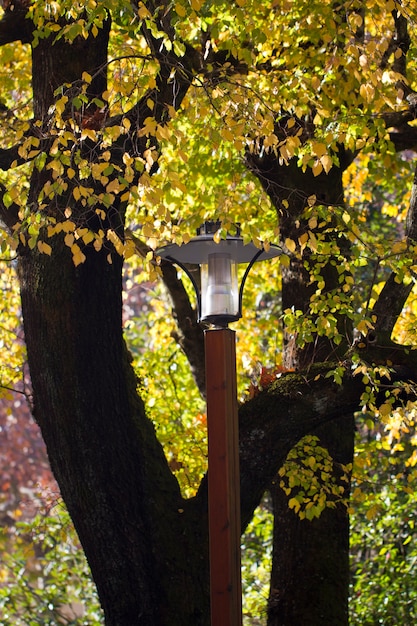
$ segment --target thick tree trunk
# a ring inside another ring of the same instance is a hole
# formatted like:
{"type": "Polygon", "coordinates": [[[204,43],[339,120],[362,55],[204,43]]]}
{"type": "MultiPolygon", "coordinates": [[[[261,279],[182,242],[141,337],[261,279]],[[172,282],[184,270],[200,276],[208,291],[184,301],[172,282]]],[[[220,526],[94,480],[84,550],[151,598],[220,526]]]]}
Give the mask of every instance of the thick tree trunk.
{"type": "MultiPolygon", "coordinates": [[[[288,501],[277,480],[272,489],[274,520],[273,560],[268,616],[268,626],[320,626],[327,624],[346,626],[348,622],[349,566],[348,554],[349,544],[349,521],[346,507],[342,505],[326,510],[314,521],[300,520],[288,506],[288,501]]],[[[298,246],[299,238],[311,229],[304,211],[315,200],[319,205],[338,206],[343,205],[342,169],[333,167],[328,174],[314,176],[309,168],[304,173],[293,159],[288,165],[281,165],[273,154],[262,158],[248,157],[248,166],[260,179],[276,208],[279,219],[281,241],[293,240],[297,248],[295,255],[290,253],[289,266],[282,269],[282,309],[301,310],[303,314],[309,314],[310,299],[317,288],[306,265],[310,259],[308,248],[302,252],[298,246]]],[[[296,334],[285,334],[283,362],[287,368],[308,369],[314,362],[335,358],[338,349],[326,336],[318,336],[310,343],[298,345],[296,334]]],[[[329,451],[336,463],[352,463],[354,446],[354,423],[352,418],[335,424],[329,423],[318,431],[311,430],[329,451]]],[[[338,273],[329,260],[321,272],[327,292],[338,288],[338,273]]],[[[338,244],[348,248],[341,238],[338,244]]],[[[347,320],[340,320],[341,325],[347,320]]]]}
{"type": "MultiPolygon", "coordinates": [[[[348,622],[349,566],[349,520],[346,505],[338,503],[335,508],[326,508],[318,519],[302,520],[288,507],[288,499],[277,480],[272,489],[274,521],[273,562],[271,577],[271,587],[268,611],[268,626],[275,626],[319,626],[323,625],[346,626],[348,622]]],[[[315,435],[319,436],[321,444],[326,447],[337,465],[352,463],[353,459],[354,431],[353,417],[347,417],[314,431],[315,435]]],[[[341,486],[346,487],[346,483],[341,482],[341,486]]]]}
{"type": "Polygon", "coordinates": [[[142,404],[136,395],[134,374],[130,369],[121,331],[121,260],[115,254],[111,265],[105,255],[92,251],[83,265],[75,269],[70,255],[63,245],[60,255],[56,249],[52,258],[29,251],[21,257],[20,274],[25,333],[34,394],[34,412],[45,440],[51,465],[89,561],[106,617],[106,625],[117,626],[165,624],[170,625],[205,624],[207,612],[207,585],[206,533],[201,518],[196,526],[185,523],[194,513],[185,509],[177,483],[170,471],[151,424],[145,416],[142,404]]]}
{"type": "MultiPolygon", "coordinates": [[[[21,246],[19,272],[26,343],[34,397],[34,413],[47,446],[50,463],[88,559],[108,626],[159,625],[206,626],[208,622],[208,575],[207,514],[194,503],[184,503],[176,480],[170,471],[163,452],[136,390],[137,384],[122,336],[122,259],[107,240],[99,252],[89,245],[82,250],[87,260],[76,267],[69,248],[59,234],[48,240],[53,249],[52,256],[21,246]]],[[[71,45],[62,39],[53,45],[51,40],[41,40],[33,50],[34,111],[46,134],[50,129],[50,107],[54,100],[54,92],[62,83],[80,85],[83,71],[95,77],[88,89],[88,97],[99,96],[106,87],[105,73],[109,27],[107,22],[97,37],[77,38],[71,45]]],[[[67,179],[66,193],[53,195],[44,212],[58,221],[64,220],[64,210],[69,207],[75,224],[95,231],[113,229],[123,240],[123,209],[116,199],[111,208],[101,207],[106,218],[97,219],[94,208],[75,202],[72,193],[74,182],[67,179]]],[[[38,195],[46,181],[53,182],[53,169],[33,170],[28,203],[38,207],[38,195]]],[[[98,183],[91,178],[89,184],[100,192],[98,183]]],[[[91,144],[92,155],[100,148],[91,144]]]]}

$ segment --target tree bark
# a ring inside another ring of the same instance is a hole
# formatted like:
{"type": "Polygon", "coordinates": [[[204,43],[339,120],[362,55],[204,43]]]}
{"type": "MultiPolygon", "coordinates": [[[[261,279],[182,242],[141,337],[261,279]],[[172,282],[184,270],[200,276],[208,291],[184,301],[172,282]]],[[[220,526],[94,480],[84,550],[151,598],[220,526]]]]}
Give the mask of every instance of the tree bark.
{"type": "MultiPolygon", "coordinates": [[[[268,626],[316,626],[327,623],[343,626],[348,625],[349,565],[349,523],[346,505],[339,505],[334,509],[325,509],[319,518],[312,521],[300,520],[288,506],[288,499],[276,480],[271,488],[274,519],[274,532],[268,620],[268,626]]],[[[281,163],[272,153],[261,157],[250,155],[247,160],[249,168],[257,175],[277,210],[282,244],[288,239],[296,243],[296,253],[289,253],[289,267],[282,267],[282,310],[298,310],[309,316],[310,299],[318,287],[311,279],[307,265],[311,259],[308,249],[301,251],[298,245],[299,238],[310,229],[305,213],[311,202],[331,207],[343,205],[342,171],[351,159],[341,151],[341,167],[334,166],[328,173],[315,176],[308,167],[304,173],[293,159],[288,165],[281,163]]],[[[314,362],[336,358],[339,348],[325,336],[316,336],[314,341],[302,345],[298,344],[296,334],[284,333],[283,365],[289,368],[309,369],[314,362]]],[[[312,427],[310,432],[318,436],[323,446],[327,448],[335,463],[352,464],[354,448],[354,422],[351,418],[335,423],[330,423],[316,431],[312,427]]],[[[325,284],[324,293],[338,289],[338,274],[330,259],[320,272],[325,284]]],[[[340,239],[344,254],[348,256],[348,244],[340,239]]],[[[341,329],[346,321],[341,318],[339,322],[341,329]]],[[[345,342],[342,351],[346,349],[345,342]]]]}
{"type": "Polygon", "coordinates": [[[201,523],[184,536],[184,507],[177,483],[170,471],[153,429],[136,394],[136,384],[122,339],[121,304],[121,261],[115,254],[111,266],[105,255],[93,251],[81,267],[75,268],[69,253],[63,248],[60,255],[56,250],[53,259],[37,253],[23,254],[20,264],[25,335],[34,394],[34,414],[41,428],[52,468],[88,559],[97,587],[108,625],[153,624],[205,624],[202,614],[206,613],[206,564],[202,558],[206,550],[205,527],[201,523]],[[187,567],[180,566],[185,554],[196,554],[187,567]]]}
{"type": "MultiPolygon", "coordinates": [[[[338,503],[335,508],[325,508],[320,517],[312,520],[301,519],[288,506],[288,499],[277,480],[271,490],[274,518],[274,534],[271,577],[272,587],[270,593],[268,612],[268,625],[274,626],[302,624],[306,626],[316,626],[326,624],[345,626],[348,622],[349,556],[349,522],[346,504],[338,503]]],[[[315,430],[314,434],[319,437],[321,445],[327,448],[335,464],[348,464],[353,462],[354,437],[354,423],[353,414],[315,430]]]]}
{"type": "MultiPolygon", "coordinates": [[[[53,249],[51,257],[25,245],[20,248],[19,271],[25,335],[34,396],[34,414],[46,443],[50,463],[88,559],[108,626],[208,624],[207,516],[193,504],[184,503],[176,480],[170,471],[162,449],[136,390],[137,384],[122,336],[122,259],[108,241],[98,253],[92,246],[83,248],[87,260],[75,267],[69,248],[60,234],[50,239],[53,249]]],[[[34,116],[42,122],[43,132],[48,133],[50,121],[49,109],[54,100],[54,92],[63,82],[77,84],[85,70],[95,77],[88,88],[88,97],[100,96],[106,85],[105,74],[109,25],[108,20],[96,37],[78,38],[71,44],[62,39],[56,44],[43,39],[33,50],[34,116]]],[[[93,210],[74,200],[70,182],[66,193],[53,197],[44,212],[60,221],[67,206],[78,226],[115,230],[123,241],[123,206],[116,200],[99,222],[93,210]]],[[[52,174],[50,169],[33,170],[28,203],[37,207],[39,192],[52,174]]],[[[140,124],[140,113],[146,114],[147,108],[139,106],[134,112],[140,124]]],[[[98,146],[91,146],[93,155],[98,146]]]]}

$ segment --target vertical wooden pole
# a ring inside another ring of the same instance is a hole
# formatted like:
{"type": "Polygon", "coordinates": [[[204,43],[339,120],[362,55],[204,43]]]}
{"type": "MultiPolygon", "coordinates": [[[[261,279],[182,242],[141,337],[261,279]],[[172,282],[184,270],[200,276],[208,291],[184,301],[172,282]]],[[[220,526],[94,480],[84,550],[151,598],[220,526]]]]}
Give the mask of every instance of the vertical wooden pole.
{"type": "Polygon", "coordinates": [[[227,328],[205,330],[207,406],[208,440],[208,490],[209,512],[211,609],[211,626],[240,626],[242,622],[240,539],[240,497],[239,446],[236,379],[235,332],[227,328]]]}

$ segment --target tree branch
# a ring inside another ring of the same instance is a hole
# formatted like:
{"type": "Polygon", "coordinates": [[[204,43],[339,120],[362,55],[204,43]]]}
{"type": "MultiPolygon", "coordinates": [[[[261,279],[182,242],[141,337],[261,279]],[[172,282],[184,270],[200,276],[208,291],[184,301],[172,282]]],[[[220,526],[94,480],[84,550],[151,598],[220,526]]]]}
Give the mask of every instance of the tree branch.
{"type": "MultiPolygon", "coordinates": [[[[288,372],[252,399],[241,406],[239,412],[242,526],[242,531],[247,526],[266,489],[268,488],[289,452],[302,437],[316,431],[319,427],[335,420],[351,419],[352,413],[358,410],[364,386],[361,376],[355,376],[352,371],[350,359],[343,363],[346,370],[341,384],[334,383],[328,375],[336,367],[335,363],[317,363],[304,372],[288,372]]],[[[370,363],[389,365],[393,371],[390,385],[395,381],[417,382],[417,353],[392,342],[386,344],[369,342],[362,348],[355,348],[362,360],[370,363]]],[[[198,496],[206,499],[206,478],[201,484],[198,496]]],[[[408,389],[407,394],[415,400],[413,389],[408,389]]]]}
{"type": "Polygon", "coordinates": [[[189,298],[182,282],[178,277],[176,268],[170,262],[162,261],[161,266],[163,281],[169,293],[173,307],[173,314],[177,324],[178,331],[175,335],[175,338],[185,354],[189,362],[193,376],[199,390],[203,397],[205,396],[205,363],[204,336],[202,328],[197,322],[197,315],[195,310],[191,305],[189,298]]]}
{"type": "MultiPolygon", "coordinates": [[[[393,144],[397,153],[406,150],[410,150],[417,151],[417,128],[406,124],[400,126],[396,131],[392,131],[389,133],[390,139],[393,144]]],[[[410,119],[414,119],[416,115],[409,110],[410,115],[410,119]]]]}
{"type": "Polygon", "coordinates": [[[395,26],[395,33],[394,37],[395,45],[395,52],[399,50],[401,51],[401,55],[394,55],[394,60],[392,68],[393,68],[394,72],[401,74],[406,80],[407,70],[407,54],[411,43],[411,39],[408,32],[408,22],[406,18],[396,6],[392,13],[395,26]]]}
{"type": "MultiPolygon", "coordinates": [[[[373,308],[372,312],[376,317],[374,329],[377,334],[381,333],[390,336],[397,320],[414,285],[414,281],[406,282],[398,280],[395,272],[393,272],[386,282],[373,308]]],[[[414,245],[417,241],[417,165],[416,165],[410,202],[406,222],[406,237],[409,244],[414,245]]]]}

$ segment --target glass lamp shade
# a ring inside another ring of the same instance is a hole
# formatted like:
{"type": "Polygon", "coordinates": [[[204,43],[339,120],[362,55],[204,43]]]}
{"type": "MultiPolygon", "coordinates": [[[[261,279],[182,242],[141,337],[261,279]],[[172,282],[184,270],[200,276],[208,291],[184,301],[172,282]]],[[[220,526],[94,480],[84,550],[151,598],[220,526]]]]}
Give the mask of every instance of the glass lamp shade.
{"type": "Polygon", "coordinates": [[[201,288],[200,321],[204,322],[215,323],[220,320],[224,323],[235,321],[240,318],[239,303],[239,294],[237,274],[237,263],[232,257],[230,253],[213,253],[208,255],[207,262],[200,265],[201,277],[201,288]]]}

